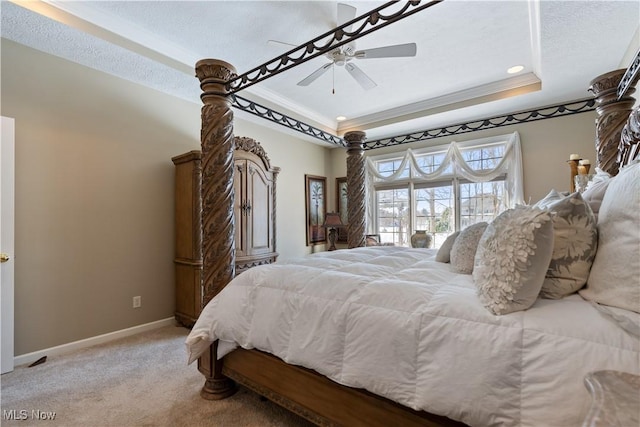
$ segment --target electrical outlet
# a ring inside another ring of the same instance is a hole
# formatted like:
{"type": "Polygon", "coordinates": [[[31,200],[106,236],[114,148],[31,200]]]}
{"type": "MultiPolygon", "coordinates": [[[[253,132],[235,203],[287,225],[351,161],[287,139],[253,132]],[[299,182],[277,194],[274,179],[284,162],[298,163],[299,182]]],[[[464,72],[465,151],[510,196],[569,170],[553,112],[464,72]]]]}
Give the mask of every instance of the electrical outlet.
{"type": "Polygon", "coordinates": [[[141,306],[141,296],[134,296],[133,299],[133,308],[140,308],[141,306]]]}

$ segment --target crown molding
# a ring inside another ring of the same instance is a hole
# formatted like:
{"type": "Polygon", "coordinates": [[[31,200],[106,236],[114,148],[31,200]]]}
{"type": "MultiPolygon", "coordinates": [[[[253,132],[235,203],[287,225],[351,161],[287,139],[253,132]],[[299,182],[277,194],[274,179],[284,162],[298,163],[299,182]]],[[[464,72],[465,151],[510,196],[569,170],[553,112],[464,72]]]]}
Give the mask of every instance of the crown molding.
{"type": "Polygon", "coordinates": [[[528,0],[530,35],[531,39],[530,42],[531,46],[532,64],[533,69],[532,72],[537,76],[542,77],[541,54],[541,30],[540,7],[540,0],[528,0]]]}
{"type": "Polygon", "coordinates": [[[338,135],[353,130],[364,130],[391,124],[395,122],[413,119],[454,109],[461,108],[541,90],[542,81],[533,73],[526,73],[509,78],[439,96],[371,114],[362,116],[342,122],[338,126],[338,135]]]}

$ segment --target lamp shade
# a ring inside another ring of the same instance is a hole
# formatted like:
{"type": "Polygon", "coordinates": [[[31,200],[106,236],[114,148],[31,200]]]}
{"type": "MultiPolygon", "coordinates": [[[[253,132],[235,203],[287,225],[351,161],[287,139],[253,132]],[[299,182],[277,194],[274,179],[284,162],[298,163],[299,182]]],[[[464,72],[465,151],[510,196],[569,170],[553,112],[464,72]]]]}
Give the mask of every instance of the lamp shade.
{"type": "Polygon", "coordinates": [[[339,213],[327,213],[325,217],[325,221],[323,225],[323,227],[332,228],[341,228],[345,226],[346,225],[342,223],[339,213]]]}

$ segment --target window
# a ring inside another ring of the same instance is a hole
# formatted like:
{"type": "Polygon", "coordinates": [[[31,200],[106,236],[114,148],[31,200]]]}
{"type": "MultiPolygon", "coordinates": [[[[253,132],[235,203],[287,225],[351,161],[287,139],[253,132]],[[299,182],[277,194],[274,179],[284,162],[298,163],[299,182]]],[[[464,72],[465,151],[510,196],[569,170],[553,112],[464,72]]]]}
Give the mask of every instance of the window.
{"type": "Polygon", "coordinates": [[[414,188],[415,212],[415,230],[425,230],[434,237],[434,246],[439,247],[449,234],[455,230],[455,189],[453,183],[450,181],[442,185],[426,188],[414,188]]]}
{"type": "Polygon", "coordinates": [[[377,207],[378,229],[376,234],[379,234],[381,243],[392,243],[404,246],[408,244],[411,235],[409,224],[409,194],[408,189],[399,189],[381,190],[376,192],[377,200],[377,207]]]}
{"type": "Polygon", "coordinates": [[[380,235],[382,242],[409,247],[410,237],[416,230],[425,230],[434,237],[434,247],[439,247],[452,232],[482,221],[489,222],[501,212],[518,202],[522,203],[521,157],[518,133],[458,144],[454,142],[449,145],[413,151],[409,150],[401,155],[367,158],[368,172],[371,176],[370,190],[373,215],[371,231],[380,235]]]}

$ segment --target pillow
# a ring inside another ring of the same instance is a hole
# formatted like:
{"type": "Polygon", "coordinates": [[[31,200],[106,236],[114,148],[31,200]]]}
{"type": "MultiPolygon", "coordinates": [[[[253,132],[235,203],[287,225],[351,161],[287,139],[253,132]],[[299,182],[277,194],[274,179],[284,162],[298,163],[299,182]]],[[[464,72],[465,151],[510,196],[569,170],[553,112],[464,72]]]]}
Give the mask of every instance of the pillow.
{"type": "Polygon", "coordinates": [[[562,195],[559,193],[554,189],[552,189],[545,197],[537,202],[532,206],[540,208],[545,208],[552,203],[553,203],[561,199],[562,199],[562,195]]]}
{"type": "Polygon", "coordinates": [[[537,298],[543,283],[553,250],[553,225],[549,211],[534,207],[521,207],[504,211],[488,226],[478,245],[473,273],[473,277],[480,300],[489,311],[496,315],[500,315],[527,309],[533,305],[537,298]]]}
{"type": "Polygon", "coordinates": [[[580,291],[580,295],[587,300],[640,313],[640,162],[636,161],[620,170],[619,174],[611,180],[602,201],[598,221],[599,242],[597,252],[587,282],[587,287],[580,291]]]}
{"type": "Polygon", "coordinates": [[[580,193],[576,192],[558,201],[552,203],[546,208],[553,214],[554,245],[552,257],[541,291],[541,296],[547,298],[558,299],[576,292],[584,286],[587,280],[593,260],[596,254],[598,236],[595,217],[588,203],[584,201],[580,193]]]}
{"type": "Polygon", "coordinates": [[[455,271],[466,274],[471,274],[474,266],[474,259],[478,243],[488,224],[485,222],[480,222],[467,227],[461,231],[455,240],[452,246],[450,256],[450,262],[455,271]]]}
{"type": "Polygon", "coordinates": [[[366,246],[379,246],[380,244],[376,238],[368,236],[367,238],[366,236],[366,246]]]}
{"type": "Polygon", "coordinates": [[[583,199],[589,204],[597,220],[598,215],[603,198],[611,179],[610,175],[597,169],[598,172],[582,194],[583,199]]]}
{"type": "Polygon", "coordinates": [[[435,259],[437,262],[448,263],[450,262],[450,255],[452,247],[456,239],[460,232],[457,231],[447,237],[446,239],[440,247],[436,255],[435,259]]]}

